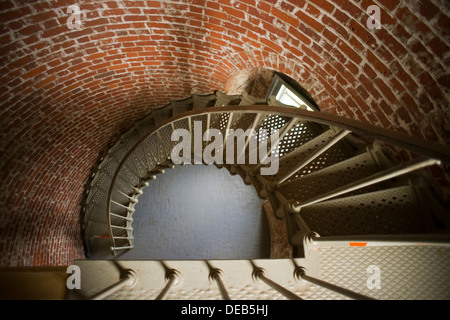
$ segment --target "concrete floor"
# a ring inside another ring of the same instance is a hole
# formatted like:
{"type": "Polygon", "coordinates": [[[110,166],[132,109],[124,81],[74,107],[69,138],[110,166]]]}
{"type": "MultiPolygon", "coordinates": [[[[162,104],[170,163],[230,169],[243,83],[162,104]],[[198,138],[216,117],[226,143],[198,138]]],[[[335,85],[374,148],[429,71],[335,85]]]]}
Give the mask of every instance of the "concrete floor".
{"type": "MultiPolygon", "coordinates": [[[[134,249],[123,252],[115,258],[120,260],[205,259],[255,259],[270,258],[270,233],[267,218],[262,207],[263,200],[259,198],[253,187],[245,185],[239,175],[232,176],[226,169],[219,169],[215,166],[187,165],[168,170],[162,175],[158,175],[156,180],[151,181],[149,186],[140,197],[133,218],[135,245],[134,249]]],[[[108,249],[109,241],[97,240],[92,245],[92,253],[89,259],[109,259],[113,258],[108,249]]]]}

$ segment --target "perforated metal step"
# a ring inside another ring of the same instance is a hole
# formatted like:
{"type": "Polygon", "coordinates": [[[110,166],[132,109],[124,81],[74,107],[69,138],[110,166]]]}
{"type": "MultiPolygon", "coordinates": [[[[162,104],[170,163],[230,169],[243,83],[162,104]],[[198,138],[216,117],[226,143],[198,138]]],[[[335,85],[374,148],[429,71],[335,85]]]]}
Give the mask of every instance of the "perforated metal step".
{"type": "MultiPolygon", "coordinates": [[[[277,174],[266,178],[270,181],[278,181],[287,174],[295,169],[307,156],[333,138],[336,134],[336,130],[328,130],[320,134],[313,128],[307,123],[302,123],[296,126],[297,132],[292,131],[283,140],[280,144],[279,152],[280,160],[279,166],[280,168],[277,174]]],[[[291,179],[294,179],[321,169],[338,162],[345,160],[352,155],[339,144],[334,146],[312,161],[306,166],[293,175],[291,179]]]]}
{"type": "Polygon", "coordinates": [[[309,227],[323,236],[350,235],[393,234],[403,234],[434,232],[431,217],[419,201],[415,193],[414,187],[410,185],[403,186],[326,201],[302,208],[300,214],[309,227]]]}
{"type": "MultiPolygon", "coordinates": [[[[340,158],[346,156],[343,154],[331,155],[332,160],[329,159],[327,154],[320,156],[310,164],[297,173],[296,178],[289,181],[280,186],[280,192],[288,199],[303,201],[337,188],[344,185],[380,171],[379,165],[371,152],[366,151],[359,154],[348,159],[335,163],[340,158]],[[335,162],[331,165],[328,165],[328,161],[335,162]]],[[[330,149],[330,154],[334,151],[330,149]]]]}

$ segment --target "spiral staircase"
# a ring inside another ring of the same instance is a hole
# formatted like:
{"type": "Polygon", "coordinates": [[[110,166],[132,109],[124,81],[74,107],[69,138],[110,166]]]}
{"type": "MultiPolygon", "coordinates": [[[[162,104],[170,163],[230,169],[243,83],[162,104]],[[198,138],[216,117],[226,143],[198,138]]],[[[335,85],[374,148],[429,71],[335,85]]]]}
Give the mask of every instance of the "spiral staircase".
{"type": "MultiPolygon", "coordinates": [[[[450,299],[448,280],[450,273],[450,214],[438,198],[439,190],[427,168],[450,163],[450,151],[447,147],[334,115],[297,109],[282,104],[274,99],[261,99],[247,95],[229,95],[218,91],[208,95],[194,95],[153,110],[144,118],[136,123],[106,150],[92,174],[86,193],[83,209],[82,229],[87,255],[90,251],[90,243],[96,239],[109,239],[112,255],[134,248],[133,216],[138,199],[158,175],[175,166],[170,154],[177,142],[171,139],[173,130],[184,129],[193,133],[195,123],[201,122],[202,135],[209,129],[218,129],[225,141],[232,129],[251,130],[257,142],[265,141],[269,147],[262,160],[254,164],[249,161],[255,151],[249,147],[250,136],[245,141],[245,163],[237,164],[238,151],[233,156],[235,161],[224,161],[215,165],[241,177],[244,183],[253,186],[283,226],[282,234],[292,250],[289,255],[262,261],[220,261],[203,263],[198,261],[171,261],[172,267],[157,261],[142,262],[132,269],[153,269],[159,278],[140,282],[138,292],[130,274],[118,273],[120,287],[111,279],[89,289],[87,295],[93,294],[102,286],[112,285],[113,290],[102,296],[110,299],[163,297],[174,299],[208,298],[267,299],[289,298],[324,299],[356,298],[399,299],[450,299]],[[269,157],[277,158],[279,169],[274,175],[261,175],[269,157]],[[373,266],[380,271],[382,285],[371,286],[368,281],[373,266]],[[200,280],[205,271],[220,290],[211,291],[211,281],[200,280]],[[399,160],[397,150],[407,151],[411,160],[399,160]],[[276,131],[280,140],[270,141],[276,131]],[[173,284],[180,278],[184,279],[178,287],[173,284]]],[[[89,260],[77,262],[89,270],[89,260]]],[[[149,277],[142,271],[136,278],[149,277]]],[[[202,150],[209,144],[203,140],[202,150]]],[[[194,159],[196,148],[191,148],[194,159]]]]}

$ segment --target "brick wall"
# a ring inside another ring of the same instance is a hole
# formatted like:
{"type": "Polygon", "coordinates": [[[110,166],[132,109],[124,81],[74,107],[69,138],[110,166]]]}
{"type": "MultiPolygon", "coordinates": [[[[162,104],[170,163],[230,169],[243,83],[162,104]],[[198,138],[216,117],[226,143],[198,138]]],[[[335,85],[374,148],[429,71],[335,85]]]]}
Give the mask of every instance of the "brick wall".
{"type": "Polygon", "coordinates": [[[1,53],[0,68],[0,177],[1,181],[0,210],[0,266],[31,265],[62,265],[82,256],[78,219],[84,186],[99,155],[114,138],[152,108],[195,92],[208,93],[216,89],[226,90],[233,87],[233,80],[242,70],[263,67],[284,73],[296,80],[310,93],[323,111],[375,124],[446,144],[450,131],[449,85],[450,8],[446,0],[341,0],[263,0],[115,1],[64,0],[41,1],[4,0],[0,2],[1,53]],[[69,29],[66,24],[68,17],[67,6],[80,4],[82,29],[69,29]],[[381,9],[381,29],[369,30],[366,25],[368,6],[373,4],[381,9]]]}

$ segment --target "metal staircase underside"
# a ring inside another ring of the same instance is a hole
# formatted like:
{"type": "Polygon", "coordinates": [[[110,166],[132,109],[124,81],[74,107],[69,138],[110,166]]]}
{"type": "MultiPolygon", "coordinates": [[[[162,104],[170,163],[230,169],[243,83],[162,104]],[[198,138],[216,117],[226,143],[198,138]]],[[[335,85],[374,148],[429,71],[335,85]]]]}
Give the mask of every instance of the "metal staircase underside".
{"type": "MultiPolygon", "coordinates": [[[[239,150],[232,154],[234,161],[227,161],[227,152],[223,152],[223,161],[215,166],[227,168],[231,174],[240,174],[244,183],[253,185],[261,198],[267,200],[276,216],[284,224],[286,241],[294,247],[292,255],[297,258],[308,258],[305,242],[313,234],[339,252],[332,255],[352,257],[352,263],[358,263],[359,256],[352,256],[355,251],[339,244],[347,239],[359,243],[367,243],[366,238],[389,239],[376,246],[395,255],[410,254],[406,247],[389,245],[405,238],[408,245],[417,238],[426,243],[430,250],[446,247],[449,243],[445,237],[436,242],[428,240],[439,234],[449,234],[450,214],[435,197],[432,177],[423,168],[450,162],[450,148],[333,115],[306,111],[282,105],[273,98],[266,100],[244,95],[227,95],[219,91],[209,95],[195,95],[153,110],[143,119],[137,122],[108,149],[96,167],[87,190],[83,213],[83,237],[88,246],[91,239],[110,238],[112,253],[133,248],[133,221],[134,207],[143,191],[157,175],[174,166],[170,153],[177,143],[170,139],[175,129],[186,129],[193,135],[195,128],[201,123],[202,137],[208,129],[217,129],[226,142],[231,130],[252,130],[255,141],[268,143],[269,151],[256,164],[250,161],[258,150],[250,147],[250,138],[245,139],[244,163],[237,164],[239,150]],[[408,151],[412,156],[410,162],[401,162],[385,150],[387,145],[408,151]],[[270,166],[261,162],[270,158],[279,162],[278,172],[271,175],[261,175],[262,170],[270,166]],[[279,136],[279,141],[272,141],[275,131],[279,136]]],[[[334,262],[326,259],[315,267],[326,271],[334,262]]],[[[194,138],[190,141],[192,160],[197,156],[194,138]]],[[[307,268],[306,273],[321,276],[322,273],[307,268]]],[[[202,151],[210,143],[202,141],[202,151]]],[[[365,260],[373,251],[365,250],[365,260]]],[[[387,292],[385,297],[395,297],[392,292],[387,292]]]]}

